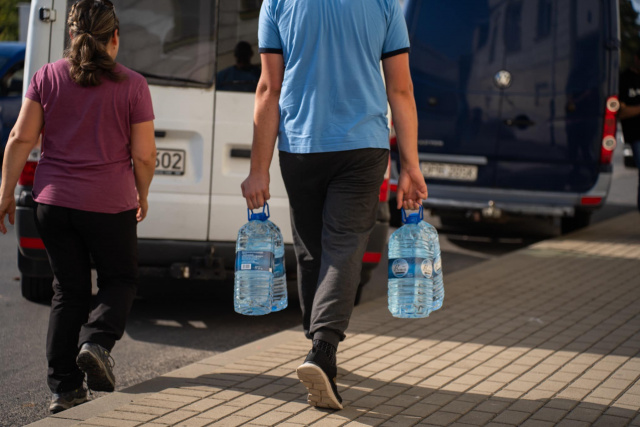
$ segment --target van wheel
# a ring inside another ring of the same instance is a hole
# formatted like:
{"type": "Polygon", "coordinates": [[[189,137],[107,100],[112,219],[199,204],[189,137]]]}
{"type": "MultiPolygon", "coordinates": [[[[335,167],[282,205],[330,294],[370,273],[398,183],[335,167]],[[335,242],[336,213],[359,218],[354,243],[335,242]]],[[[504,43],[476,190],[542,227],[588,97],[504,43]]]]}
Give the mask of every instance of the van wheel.
{"type": "Polygon", "coordinates": [[[39,277],[27,276],[21,275],[21,286],[22,296],[26,299],[35,302],[50,302],[53,296],[53,288],[52,286],[53,278],[49,277],[39,277]]]}
{"type": "Polygon", "coordinates": [[[561,217],[561,233],[564,234],[570,233],[586,227],[589,225],[592,213],[593,212],[582,210],[577,209],[573,217],[561,217]]]}

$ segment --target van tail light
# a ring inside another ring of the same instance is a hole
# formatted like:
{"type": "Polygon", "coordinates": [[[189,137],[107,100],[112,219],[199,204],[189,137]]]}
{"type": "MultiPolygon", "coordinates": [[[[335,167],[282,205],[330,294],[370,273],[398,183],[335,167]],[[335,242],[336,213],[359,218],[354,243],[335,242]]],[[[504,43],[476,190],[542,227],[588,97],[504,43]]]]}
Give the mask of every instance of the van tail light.
{"type": "Polygon", "coordinates": [[[397,138],[394,126],[393,127],[393,122],[391,122],[390,129],[389,139],[390,145],[390,149],[393,151],[397,151],[397,138]]]}
{"type": "Polygon", "coordinates": [[[603,133],[601,149],[600,164],[611,164],[614,150],[616,146],[616,116],[620,106],[620,104],[617,96],[612,96],[607,99],[605,112],[603,133]]]}
{"type": "Polygon", "coordinates": [[[586,197],[581,197],[581,205],[584,206],[597,206],[601,204],[603,199],[602,197],[584,196],[586,197]]]}
{"type": "Polygon", "coordinates": [[[21,174],[19,178],[19,185],[26,186],[33,186],[34,182],[35,174],[38,163],[40,161],[41,155],[39,147],[34,149],[30,152],[29,156],[21,174]]]}
{"type": "Polygon", "coordinates": [[[390,192],[390,159],[389,157],[388,165],[385,173],[383,182],[380,188],[379,201],[382,202],[386,202],[389,200],[390,192]]]}
{"type": "Polygon", "coordinates": [[[34,182],[35,174],[38,162],[36,161],[27,161],[19,178],[19,185],[26,186],[33,186],[34,182]]]}

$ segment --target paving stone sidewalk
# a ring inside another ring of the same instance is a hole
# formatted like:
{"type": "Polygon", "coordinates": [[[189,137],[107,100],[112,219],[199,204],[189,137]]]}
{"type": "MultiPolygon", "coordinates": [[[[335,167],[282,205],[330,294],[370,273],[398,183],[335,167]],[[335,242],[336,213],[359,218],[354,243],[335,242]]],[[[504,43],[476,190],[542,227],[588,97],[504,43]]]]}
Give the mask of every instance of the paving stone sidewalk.
{"type": "Polygon", "coordinates": [[[527,427],[640,426],[640,216],[635,211],[570,235],[546,241],[445,277],[445,307],[428,318],[416,320],[393,319],[388,311],[384,297],[356,308],[346,341],[340,345],[338,385],[346,407],[340,411],[319,410],[306,405],[306,389],[298,381],[294,371],[310,349],[300,330],[290,330],[213,357],[158,378],[96,400],[41,421],[31,426],[185,426],[342,426],[523,426],[527,427]]]}

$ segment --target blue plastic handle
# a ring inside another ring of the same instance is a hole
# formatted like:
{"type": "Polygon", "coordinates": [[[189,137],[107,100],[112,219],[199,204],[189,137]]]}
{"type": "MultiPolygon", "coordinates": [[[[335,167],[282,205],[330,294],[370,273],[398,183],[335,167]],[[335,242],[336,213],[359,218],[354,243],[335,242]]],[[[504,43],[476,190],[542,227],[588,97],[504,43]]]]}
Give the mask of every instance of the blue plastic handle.
{"type": "MultiPolygon", "coordinates": [[[[402,219],[402,223],[405,224],[406,224],[407,220],[408,217],[404,208],[401,208],[402,219]]],[[[421,205],[420,205],[418,213],[421,222],[424,218],[423,206],[421,205]]]]}
{"type": "Polygon", "coordinates": [[[259,216],[265,215],[265,220],[269,218],[270,217],[270,213],[269,206],[267,202],[266,201],[263,207],[263,211],[260,213],[256,214],[255,215],[251,209],[247,208],[248,214],[248,220],[250,221],[253,219],[257,219],[258,215],[259,216]]]}

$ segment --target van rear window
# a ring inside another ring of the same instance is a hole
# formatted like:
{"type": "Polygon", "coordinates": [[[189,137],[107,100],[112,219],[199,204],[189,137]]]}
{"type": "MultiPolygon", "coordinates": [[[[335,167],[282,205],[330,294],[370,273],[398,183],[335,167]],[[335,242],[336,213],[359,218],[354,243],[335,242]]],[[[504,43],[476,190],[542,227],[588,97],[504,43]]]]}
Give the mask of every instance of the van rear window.
{"type": "Polygon", "coordinates": [[[412,46],[428,45],[429,50],[435,51],[436,56],[443,56],[450,60],[455,61],[464,56],[470,55],[487,44],[489,38],[490,10],[489,2],[483,1],[458,1],[424,0],[416,3],[417,12],[412,17],[412,21],[408,22],[412,46]]]}
{"type": "Polygon", "coordinates": [[[153,84],[208,87],[213,85],[215,70],[215,31],[216,27],[215,12],[215,2],[208,0],[113,0],[120,23],[121,43],[117,61],[144,75],[153,84]]]}

